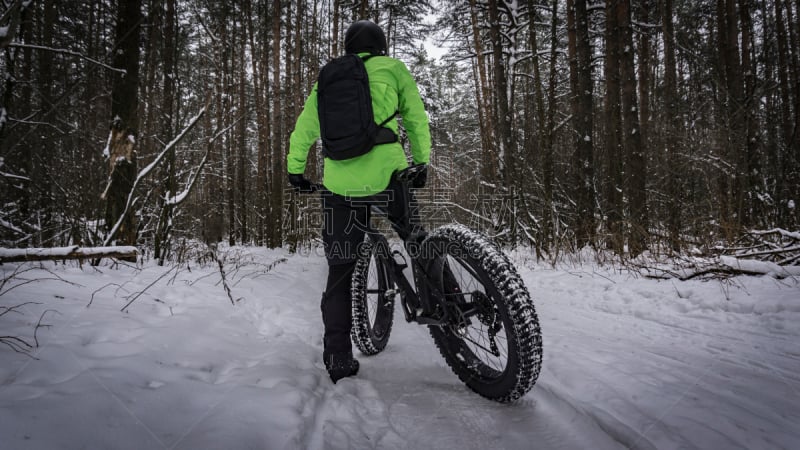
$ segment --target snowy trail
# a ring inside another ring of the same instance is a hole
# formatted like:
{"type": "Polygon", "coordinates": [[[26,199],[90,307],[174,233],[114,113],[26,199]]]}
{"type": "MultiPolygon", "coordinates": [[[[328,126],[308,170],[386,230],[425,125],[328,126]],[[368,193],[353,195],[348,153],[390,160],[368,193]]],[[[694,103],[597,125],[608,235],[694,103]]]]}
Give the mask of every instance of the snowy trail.
{"type": "MultiPolygon", "coordinates": [[[[573,276],[563,272],[540,273],[528,275],[527,280],[532,290],[552,293],[539,307],[543,323],[549,324],[546,345],[551,357],[545,362],[546,374],[554,374],[559,383],[558,392],[580,407],[611,435],[627,447],[738,448],[792,448],[800,437],[794,426],[800,419],[797,406],[799,382],[796,373],[800,361],[790,353],[797,347],[796,314],[772,315],[733,312],[754,300],[741,290],[730,290],[730,306],[708,296],[715,283],[687,283],[678,288],[689,288],[688,293],[679,294],[671,283],[659,283],[623,278],[614,283],[594,276],[583,291],[570,287],[573,283],[583,284],[584,278],[568,283],[555,282],[573,276]],[[781,336],[788,326],[793,329],[789,336],[781,336]]],[[[787,303],[798,303],[798,288],[777,289],[772,279],[747,279],[748,283],[768,296],[784,295],[787,303]]]]}
{"type": "MultiPolygon", "coordinates": [[[[234,307],[229,303],[214,268],[185,270],[162,279],[139,297],[126,314],[118,311],[127,301],[169,270],[149,265],[139,272],[129,268],[93,270],[59,266],[51,270],[74,284],[48,280],[24,285],[0,297],[0,305],[8,307],[31,301],[17,313],[0,316],[0,334],[29,338],[43,310],[52,309],[42,322],[52,326],[38,331],[37,361],[0,346],[0,449],[91,448],[456,448],[460,449],[515,448],[572,449],[663,448],[799,448],[800,439],[800,284],[794,279],[739,277],[730,285],[717,282],[660,282],[588,267],[564,270],[520,268],[534,299],[543,330],[545,356],[542,374],[533,390],[515,405],[501,405],[481,398],[462,385],[441,358],[424,327],[406,324],[399,313],[388,350],[374,357],[360,357],[362,368],[358,377],[331,384],[321,364],[321,322],[318,304],[325,276],[325,261],[318,257],[287,256],[282,251],[249,250],[244,263],[228,270],[234,296],[243,299],[234,307]]],[[[45,271],[26,272],[28,278],[54,278],[45,271]]]]}

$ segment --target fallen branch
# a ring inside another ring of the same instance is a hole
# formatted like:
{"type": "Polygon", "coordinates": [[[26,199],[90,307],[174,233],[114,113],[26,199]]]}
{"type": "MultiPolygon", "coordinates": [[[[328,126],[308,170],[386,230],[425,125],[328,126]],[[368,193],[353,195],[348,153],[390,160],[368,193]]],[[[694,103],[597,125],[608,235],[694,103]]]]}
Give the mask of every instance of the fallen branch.
{"type": "Polygon", "coordinates": [[[226,273],[224,267],[224,261],[225,257],[220,258],[217,254],[216,247],[215,245],[210,245],[208,250],[208,254],[217,262],[219,270],[221,277],[221,281],[224,289],[231,303],[231,304],[235,306],[235,300],[234,300],[230,286],[228,285],[226,273]]]}
{"type": "Polygon", "coordinates": [[[38,349],[39,345],[38,337],[37,335],[39,328],[48,328],[52,325],[45,324],[42,324],[42,320],[47,313],[49,312],[53,312],[59,314],[60,314],[57,310],[47,309],[41,314],[36,326],[34,330],[34,339],[35,345],[38,349]]]}
{"type": "Polygon", "coordinates": [[[118,288],[122,288],[122,286],[116,283],[109,283],[94,291],[93,292],[91,296],[90,301],[86,306],[88,308],[92,305],[95,295],[104,289],[111,286],[115,286],[118,288]]]}
{"type": "MultiPolygon", "coordinates": [[[[0,336],[0,344],[3,344],[9,347],[16,352],[24,354],[36,360],[30,353],[33,348],[38,347],[38,339],[35,345],[33,345],[21,338],[14,336],[0,336]]],[[[37,302],[26,302],[21,304],[9,307],[4,306],[0,306],[0,317],[11,312],[22,314],[24,313],[16,310],[30,304],[41,304],[37,302]]],[[[36,338],[34,332],[34,340],[36,338]]]]}
{"type": "Polygon", "coordinates": [[[7,46],[12,47],[26,49],[30,49],[46,51],[60,54],[64,54],[80,58],[104,68],[110,71],[126,74],[125,70],[114,67],[80,53],[65,49],[58,48],[54,48],[43,46],[19,43],[11,43],[7,46]]]}
{"type": "Polygon", "coordinates": [[[235,305],[235,302],[233,298],[231,290],[227,283],[226,278],[223,262],[221,259],[217,259],[221,276],[221,280],[224,288],[230,300],[232,305],[235,305]]]}
{"type": "Polygon", "coordinates": [[[729,256],[720,256],[709,258],[684,258],[678,259],[669,264],[658,264],[632,265],[647,278],[660,279],[677,279],[683,281],[700,278],[701,279],[724,278],[739,275],[768,275],[778,279],[800,276],[800,266],[792,265],[780,265],[772,262],[738,258],[729,256]]]}
{"type": "Polygon", "coordinates": [[[168,275],[171,272],[177,268],[173,267],[160,276],[141,291],[135,294],[135,296],[119,311],[125,312],[128,307],[137,299],[146,292],[149,288],[153,286],[168,275]]]}
{"type": "Polygon", "coordinates": [[[93,247],[82,247],[77,246],[48,248],[0,248],[0,264],[7,262],[21,262],[32,261],[55,260],[105,258],[129,258],[136,257],[138,253],[137,247],[129,246],[93,247]]]}
{"type": "Polygon", "coordinates": [[[778,279],[790,277],[800,277],[800,232],[774,228],[767,230],[750,230],[744,233],[733,243],[726,245],[719,245],[710,249],[711,256],[699,257],[681,257],[658,263],[647,262],[634,266],[647,278],[688,280],[695,279],[725,278],[740,275],[768,275],[778,279]]]}
{"type": "Polygon", "coordinates": [[[2,316],[11,312],[16,312],[14,313],[22,314],[21,312],[17,311],[17,309],[30,304],[40,305],[42,303],[34,302],[26,302],[21,304],[9,307],[4,306],[0,306],[0,316],[2,316]]]}
{"type": "Polygon", "coordinates": [[[262,275],[265,275],[279,265],[288,261],[286,258],[280,258],[268,264],[258,264],[264,268],[258,271],[249,273],[241,276],[233,285],[235,287],[243,280],[249,277],[256,278],[262,275]]]}
{"type": "Polygon", "coordinates": [[[732,256],[741,259],[749,259],[772,262],[782,266],[792,265],[797,262],[800,255],[800,232],[786,230],[778,228],[767,230],[751,230],[747,232],[736,241],[735,246],[719,248],[722,255],[732,256]]]}
{"type": "Polygon", "coordinates": [[[0,343],[4,344],[12,348],[15,352],[24,354],[32,357],[29,352],[35,347],[24,340],[20,338],[12,336],[0,336],[0,343]]]}

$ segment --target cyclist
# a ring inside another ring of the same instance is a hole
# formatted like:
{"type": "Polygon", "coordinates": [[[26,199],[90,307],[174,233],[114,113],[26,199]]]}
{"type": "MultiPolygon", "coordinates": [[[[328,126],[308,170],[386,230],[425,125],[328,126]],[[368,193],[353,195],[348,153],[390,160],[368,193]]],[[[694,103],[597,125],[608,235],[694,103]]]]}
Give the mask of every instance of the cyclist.
{"type": "MultiPolygon", "coordinates": [[[[403,223],[417,224],[416,211],[408,209],[409,193],[392,174],[409,166],[401,144],[394,138],[392,142],[375,145],[368,153],[350,159],[336,160],[325,157],[324,165],[322,200],[324,224],[322,234],[328,268],[326,287],[321,300],[322,317],[324,326],[323,353],[324,364],[333,382],[358,373],[359,363],[353,357],[350,335],[352,320],[351,279],[358,255],[357,251],[364,238],[364,226],[369,220],[371,204],[385,209],[396,231],[422,228],[402,227],[403,223]]],[[[386,37],[379,26],[369,20],[360,20],[350,25],[345,35],[345,52],[365,58],[374,118],[377,122],[398,113],[402,116],[414,164],[429,164],[431,143],[428,118],[415,81],[403,62],[387,56],[386,37]]],[[[287,165],[289,183],[299,192],[312,192],[315,186],[303,176],[309,149],[320,138],[320,119],[318,115],[317,88],[315,83],[291,134],[287,165]]],[[[412,181],[413,187],[424,187],[428,170],[422,170],[417,178],[412,181]]],[[[384,125],[397,135],[398,123],[393,117],[384,125]]],[[[405,240],[413,236],[400,235],[405,240]]]]}

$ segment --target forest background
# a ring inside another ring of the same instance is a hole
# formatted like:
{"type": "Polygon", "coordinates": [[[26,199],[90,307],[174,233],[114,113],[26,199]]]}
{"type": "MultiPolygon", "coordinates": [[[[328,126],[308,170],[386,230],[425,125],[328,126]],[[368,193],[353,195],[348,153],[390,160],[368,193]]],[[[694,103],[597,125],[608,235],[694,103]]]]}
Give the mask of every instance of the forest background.
{"type": "MultiPolygon", "coordinates": [[[[798,240],[798,208],[800,175],[800,0],[620,0],[434,1],[372,0],[267,1],[141,0],[42,1],[0,0],[0,247],[135,245],[160,262],[180,260],[204,244],[313,247],[320,217],[317,199],[295,195],[286,182],[285,158],[289,134],[322,64],[343,52],[342,39],[348,24],[363,17],[377,22],[387,33],[390,55],[403,60],[415,76],[431,119],[433,143],[432,175],[426,188],[417,193],[429,227],[454,220],[479,228],[507,246],[525,245],[543,259],[591,245],[628,259],[643,254],[676,255],[736,248],[748,237],[798,240]],[[428,55],[433,44],[439,57],[428,55]]],[[[306,177],[319,180],[322,160],[312,151],[306,177]]],[[[776,257],[779,264],[799,264],[798,251],[776,257]]]]}

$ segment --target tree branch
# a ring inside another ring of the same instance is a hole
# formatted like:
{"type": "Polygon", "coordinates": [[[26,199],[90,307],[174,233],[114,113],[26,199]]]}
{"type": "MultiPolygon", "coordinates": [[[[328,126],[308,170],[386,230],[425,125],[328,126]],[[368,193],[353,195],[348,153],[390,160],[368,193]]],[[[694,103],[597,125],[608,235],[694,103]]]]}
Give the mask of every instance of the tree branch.
{"type": "Polygon", "coordinates": [[[141,291],[136,294],[120,311],[125,312],[128,307],[137,299],[147,291],[151,287],[157,283],[169,274],[173,270],[175,270],[177,266],[174,266],[168,270],[151,283],[141,291]]]}
{"type": "Polygon", "coordinates": [[[206,110],[205,105],[189,122],[189,123],[173,140],[169,142],[158,156],[146,167],[138,174],[129,193],[126,205],[122,213],[104,241],[104,246],[108,246],[118,231],[127,215],[133,200],[136,189],[141,182],[143,178],[147,176],[154,168],[158,166],[172,148],[184,138],[186,134],[190,131],[203,115],[206,110]]]}
{"type": "Polygon", "coordinates": [[[29,44],[11,43],[7,46],[17,48],[25,48],[46,51],[78,57],[92,63],[114,72],[119,72],[125,74],[127,70],[113,67],[100,61],[91,58],[76,52],[70,50],[54,48],[29,44]]]}

